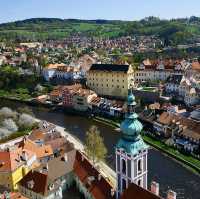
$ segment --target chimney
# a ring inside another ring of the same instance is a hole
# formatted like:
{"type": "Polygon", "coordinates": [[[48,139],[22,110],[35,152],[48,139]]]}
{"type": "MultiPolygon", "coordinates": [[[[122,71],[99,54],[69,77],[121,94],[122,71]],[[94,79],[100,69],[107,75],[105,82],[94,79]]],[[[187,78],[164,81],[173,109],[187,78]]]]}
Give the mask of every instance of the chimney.
{"type": "Polygon", "coordinates": [[[96,179],[95,178],[94,176],[89,176],[87,179],[88,184],[91,186],[92,182],[96,179]]]}
{"type": "Polygon", "coordinates": [[[33,180],[31,180],[27,182],[27,185],[29,189],[33,189],[33,188],[35,184],[33,180]]]}
{"type": "Polygon", "coordinates": [[[1,161],[0,162],[0,167],[4,166],[5,164],[5,162],[1,161]]]}
{"type": "Polygon", "coordinates": [[[177,193],[171,190],[168,190],[167,195],[167,199],[176,199],[177,193]]]}
{"type": "Polygon", "coordinates": [[[23,138],[23,144],[25,144],[27,139],[27,137],[25,135],[23,138]]]}
{"type": "Polygon", "coordinates": [[[68,158],[67,153],[65,153],[61,160],[65,162],[69,161],[68,160],[68,158]]]}
{"type": "Polygon", "coordinates": [[[22,156],[21,156],[24,161],[27,161],[28,160],[28,156],[26,152],[27,151],[22,151],[22,156]]]}
{"type": "Polygon", "coordinates": [[[115,190],[113,189],[111,189],[111,196],[113,197],[115,193],[115,190]]]}
{"type": "Polygon", "coordinates": [[[82,154],[81,159],[83,163],[84,160],[84,156],[82,154]]]}
{"type": "Polygon", "coordinates": [[[98,181],[100,181],[102,177],[100,173],[98,175],[98,181]]]}
{"type": "Polygon", "coordinates": [[[43,166],[43,172],[48,172],[48,164],[47,162],[45,166],[43,166]]]}
{"type": "Polygon", "coordinates": [[[154,181],[152,181],[151,184],[151,192],[158,196],[159,196],[159,183],[158,183],[154,181]]]}

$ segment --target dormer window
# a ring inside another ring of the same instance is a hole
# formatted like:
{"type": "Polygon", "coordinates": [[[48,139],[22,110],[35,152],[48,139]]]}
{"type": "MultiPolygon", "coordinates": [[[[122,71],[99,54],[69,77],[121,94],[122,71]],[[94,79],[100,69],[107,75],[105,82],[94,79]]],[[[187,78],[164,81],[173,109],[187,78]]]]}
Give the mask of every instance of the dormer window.
{"type": "Polygon", "coordinates": [[[5,162],[1,161],[0,163],[0,167],[4,166],[5,164],[5,162]]]}
{"type": "Polygon", "coordinates": [[[33,180],[30,181],[29,182],[28,180],[27,185],[29,189],[33,189],[34,185],[35,184],[33,180]]]}
{"type": "Polygon", "coordinates": [[[54,184],[50,184],[49,186],[49,190],[53,190],[54,188],[54,184]]]}

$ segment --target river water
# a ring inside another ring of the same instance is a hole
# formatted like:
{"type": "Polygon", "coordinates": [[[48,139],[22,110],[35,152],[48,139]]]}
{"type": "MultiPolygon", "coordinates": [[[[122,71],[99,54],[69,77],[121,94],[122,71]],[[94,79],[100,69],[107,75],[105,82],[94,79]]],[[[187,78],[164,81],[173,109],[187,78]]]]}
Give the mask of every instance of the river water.
{"type": "MultiPolygon", "coordinates": [[[[157,181],[160,185],[160,192],[162,196],[165,196],[166,191],[169,189],[176,191],[178,195],[177,199],[200,199],[200,177],[187,169],[177,162],[160,152],[154,149],[150,148],[148,158],[148,181],[149,185],[152,180],[157,181]]],[[[115,168],[114,151],[115,146],[117,142],[121,135],[111,127],[105,125],[91,120],[87,118],[76,116],[69,115],[65,114],[61,111],[57,112],[53,111],[49,111],[49,109],[32,107],[33,111],[37,118],[45,120],[61,126],[64,126],[68,132],[72,134],[82,141],[84,142],[85,138],[85,134],[91,125],[95,125],[99,128],[100,132],[104,139],[105,144],[108,150],[108,155],[107,162],[113,169],[115,168]]],[[[0,106],[7,106],[15,108],[21,106],[22,104],[5,101],[1,101],[0,106]]]]}

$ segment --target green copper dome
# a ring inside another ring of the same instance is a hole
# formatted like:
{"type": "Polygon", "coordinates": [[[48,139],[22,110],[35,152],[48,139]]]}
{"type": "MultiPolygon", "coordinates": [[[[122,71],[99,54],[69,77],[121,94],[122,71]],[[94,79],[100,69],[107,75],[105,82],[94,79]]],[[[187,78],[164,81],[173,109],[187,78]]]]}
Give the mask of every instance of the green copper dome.
{"type": "Polygon", "coordinates": [[[143,127],[142,123],[138,120],[138,116],[134,111],[134,107],[136,104],[134,95],[130,92],[129,93],[127,100],[127,112],[125,116],[125,120],[122,122],[120,127],[122,132],[122,137],[119,141],[117,145],[117,148],[121,148],[125,150],[128,153],[136,155],[138,153],[142,150],[147,149],[148,147],[144,142],[140,134],[143,128],[143,127]]]}
{"type": "MultiPolygon", "coordinates": [[[[140,133],[142,131],[143,127],[140,121],[135,118],[134,119],[130,118],[127,118],[122,122],[120,127],[123,134],[123,137],[126,139],[131,140],[135,140],[140,133]]],[[[133,116],[134,118],[134,115],[133,116]]]]}
{"type": "Polygon", "coordinates": [[[148,149],[148,145],[146,145],[140,135],[137,139],[138,140],[132,141],[126,140],[124,139],[120,139],[117,145],[118,150],[119,149],[121,149],[126,150],[124,151],[128,154],[135,155],[139,154],[142,150],[148,149]]]}
{"type": "Polygon", "coordinates": [[[132,105],[135,106],[136,105],[135,98],[136,97],[132,94],[133,93],[129,91],[129,94],[127,99],[127,103],[128,105],[132,105]]]}

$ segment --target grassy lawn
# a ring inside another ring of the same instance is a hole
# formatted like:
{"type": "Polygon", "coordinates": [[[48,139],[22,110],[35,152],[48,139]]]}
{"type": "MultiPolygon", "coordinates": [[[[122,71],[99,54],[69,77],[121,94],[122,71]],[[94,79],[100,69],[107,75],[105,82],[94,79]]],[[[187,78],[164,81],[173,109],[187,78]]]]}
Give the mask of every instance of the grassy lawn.
{"type": "Polygon", "coordinates": [[[153,87],[142,87],[142,90],[145,91],[154,91],[156,89],[153,87]]]}
{"type": "MultiPolygon", "coordinates": [[[[161,151],[162,151],[172,157],[186,165],[190,169],[195,172],[197,171],[200,172],[200,160],[197,159],[189,155],[184,154],[173,148],[168,146],[164,143],[159,140],[157,140],[154,138],[149,137],[149,136],[144,135],[142,136],[145,142],[161,151]]],[[[120,123],[112,120],[100,117],[95,117],[95,121],[101,122],[107,125],[117,128],[120,126],[120,123]]]]}
{"type": "Polygon", "coordinates": [[[111,126],[115,128],[119,128],[120,127],[120,123],[112,120],[110,119],[105,118],[96,116],[94,119],[94,120],[105,124],[111,126]]]}
{"type": "Polygon", "coordinates": [[[158,140],[156,140],[152,138],[145,135],[143,137],[144,141],[158,149],[160,149],[173,157],[178,160],[183,162],[199,171],[200,171],[200,160],[197,159],[189,155],[186,155],[181,153],[177,150],[173,148],[166,145],[160,141],[158,140]]]}
{"type": "Polygon", "coordinates": [[[29,100],[31,99],[31,95],[27,93],[19,93],[13,90],[9,92],[4,90],[0,90],[0,97],[10,98],[12,99],[25,100],[29,100]]]}

